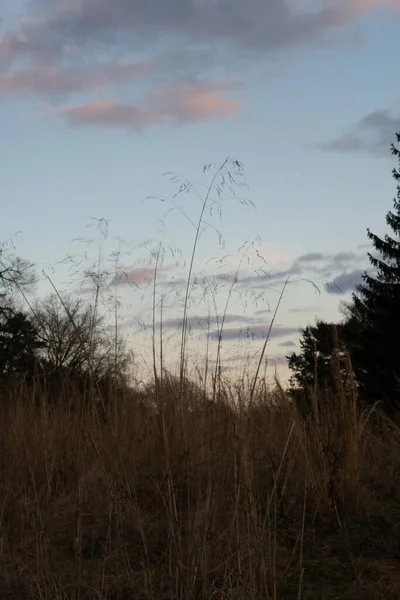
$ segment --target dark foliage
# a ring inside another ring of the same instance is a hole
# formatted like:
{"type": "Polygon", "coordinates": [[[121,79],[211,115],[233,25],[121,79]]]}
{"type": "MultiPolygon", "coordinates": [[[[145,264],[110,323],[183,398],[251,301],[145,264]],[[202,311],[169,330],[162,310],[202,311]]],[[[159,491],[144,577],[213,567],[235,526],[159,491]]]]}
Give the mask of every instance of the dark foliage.
{"type": "Polygon", "coordinates": [[[36,331],[31,322],[26,315],[21,312],[15,312],[10,308],[0,308],[0,378],[4,381],[15,377],[16,375],[23,376],[29,375],[33,373],[38,364],[38,351],[43,347],[43,343],[38,339],[36,331]]]}
{"type": "Polygon", "coordinates": [[[335,389],[335,374],[334,361],[337,360],[340,366],[341,376],[344,382],[352,375],[348,372],[347,353],[353,345],[352,333],[356,328],[354,321],[339,323],[328,323],[318,319],[315,326],[308,326],[301,330],[300,346],[302,351],[298,354],[293,353],[287,357],[289,367],[292,372],[289,393],[296,401],[303,414],[308,414],[311,409],[310,391],[326,393],[328,390],[335,389]]]}
{"type": "MultiPolygon", "coordinates": [[[[354,359],[357,369],[361,397],[368,402],[382,401],[389,411],[400,409],[400,350],[399,346],[400,332],[400,151],[392,144],[392,152],[399,162],[399,169],[393,169],[393,176],[397,182],[397,195],[393,203],[393,211],[389,211],[386,216],[386,223],[393,233],[391,237],[388,233],[382,238],[368,230],[368,236],[377,252],[368,256],[375,274],[364,273],[363,282],[353,296],[354,306],[361,318],[362,326],[358,342],[354,354],[354,359]]],[[[400,134],[397,134],[397,142],[400,142],[400,134]]]]}

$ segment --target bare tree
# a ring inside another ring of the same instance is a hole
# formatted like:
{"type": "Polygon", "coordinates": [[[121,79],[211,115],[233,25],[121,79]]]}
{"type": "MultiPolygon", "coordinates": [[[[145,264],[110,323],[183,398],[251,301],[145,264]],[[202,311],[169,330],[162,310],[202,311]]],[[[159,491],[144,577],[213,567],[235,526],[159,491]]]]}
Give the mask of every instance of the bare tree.
{"type": "Polygon", "coordinates": [[[121,337],[116,338],[115,332],[107,323],[105,316],[98,313],[92,305],[79,298],[68,296],[62,298],[54,293],[41,302],[37,301],[33,308],[34,315],[32,320],[35,326],[39,339],[45,344],[42,353],[42,360],[47,369],[71,375],[89,374],[99,380],[107,379],[118,380],[126,373],[129,361],[129,356],[124,341],[121,337]]]}
{"type": "Polygon", "coordinates": [[[1,305],[9,306],[10,302],[10,296],[14,295],[15,291],[24,291],[30,288],[36,282],[35,268],[33,264],[29,261],[16,256],[14,252],[14,247],[11,241],[6,242],[0,242],[0,299],[1,305]]]}

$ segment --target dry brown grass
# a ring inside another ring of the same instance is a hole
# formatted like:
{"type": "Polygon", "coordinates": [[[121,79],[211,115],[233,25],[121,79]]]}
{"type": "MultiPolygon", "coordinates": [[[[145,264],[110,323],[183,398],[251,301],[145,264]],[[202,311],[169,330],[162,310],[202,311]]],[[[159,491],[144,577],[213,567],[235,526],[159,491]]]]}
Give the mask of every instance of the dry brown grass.
{"type": "Polygon", "coordinates": [[[195,387],[185,386],[183,391],[168,378],[152,398],[157,409],[143,406],[135,395],[127,396],[116,411],[112,407],[106,417],[90,406],[76,397],[73,411],[65,403],[37,406],[25,388],[14,391],[11,403],[1,412],[0,497],[1,540],[0,551],[0,599],[147,599],[151,600],[336,598],[347,599],[400,598],[400,430],[376,411],[370,415],[358,409],[353,391],[346,392],[340,382],[328,398],[314,397],[314,415],[305,423],[279,388],[274,393],[279,407],[271,408],[270,397],[261,386],[246,406],[246,393],[242,389],[240,407],[234,410],[223,399],[210,404],[195,387]]]}

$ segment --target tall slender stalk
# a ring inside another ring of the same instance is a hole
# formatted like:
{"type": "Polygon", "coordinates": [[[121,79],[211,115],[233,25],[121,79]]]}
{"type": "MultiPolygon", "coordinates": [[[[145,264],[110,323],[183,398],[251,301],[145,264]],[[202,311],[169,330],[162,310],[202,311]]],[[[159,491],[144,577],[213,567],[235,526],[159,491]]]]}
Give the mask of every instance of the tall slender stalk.
{"type": "Polygon", "coordinates": [[[182,395],[185,370],[185,358],[187,334],[187,327],[188,305],[191,281],[195,257],[200,234],[201,226],[203,222],[203,217],[209,201],[210,196],[217,178],[226,166],[230,158],[226,158],[225,160],[215,172],[209,185],[203,201],[197,223],[195,237],[193,245],[189,267],[188,277],[186,285],[184,302],[180,352],[180,394],[182,395]]]}
{"type": "Polygon", "coordinates": [[[271,333],[284,293],[289,282],[289,275],[284,284],[279,297],[268,331],[267,336],[264,342],[253,381],[250,394],[250,404],[253,400],[255,391],[259,373],[263,359],[265,354],[266,348],[270,339],[271,333]]]}

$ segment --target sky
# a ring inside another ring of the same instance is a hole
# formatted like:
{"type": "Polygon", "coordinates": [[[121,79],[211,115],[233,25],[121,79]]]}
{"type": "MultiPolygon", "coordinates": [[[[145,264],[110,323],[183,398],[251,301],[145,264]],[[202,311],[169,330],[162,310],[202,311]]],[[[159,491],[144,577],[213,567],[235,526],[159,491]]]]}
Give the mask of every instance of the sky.
{"type": "Polygon", "coordinates": [[[237,372],[245,357],[259,354],[285,282],[289,276],[267,348],[268,366],[287,376],[285,355],[298,347],[299,329],[321,318],[331,321],[340,318],[339,303],[348,299],[368,265],[366,228],[385,234],[385,217],[395,194],[390,145],[400,127],[400,86],[398,79],[400,0],[201,0],[31,0],[27,2],[0,0],[0,171],[3,199],[0,226],[0,241],[14,243],[17,254],[35,262],[40,280],[35,292],[45,295],[53,284],[58,290],[91,296],[94,282],[87,278],[93,271],[103,271],[104,302],[120,302],[120,324],[134,351],[145,362],[151,356],[153,273],[157,262],[155,323],[162,333],[167,356],[175,356],[196,229],[205,195],[209,194],[194,259],[188,306],[190,333],[188,353],[201,363],[207,349],[215,357],[221,315],[226,314],[221,346],[226,372],[237,372]]]}

